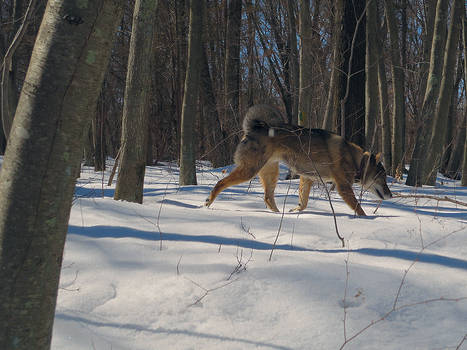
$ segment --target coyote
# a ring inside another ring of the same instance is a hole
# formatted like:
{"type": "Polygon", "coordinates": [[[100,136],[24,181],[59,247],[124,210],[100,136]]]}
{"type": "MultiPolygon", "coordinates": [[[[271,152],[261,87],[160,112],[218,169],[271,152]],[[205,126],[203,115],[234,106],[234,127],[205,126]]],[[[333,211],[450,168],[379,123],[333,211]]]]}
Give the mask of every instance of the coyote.
{"type": "Polygon", "coordinates": [[[360,183],[364,190],[368,190],[381,199],[387,199],[393,197],[386,183],[386,173],[382,164],[379,160],[381,154],[375,155],[363,151],[358,145],[347,141],[339,135],[320,129],[307,129],[285,123],[279,111],[269,105],[257,105],[250,108],[247,112],[243,122],[244,135],[236,150],[234,157],[236,167],[231,173],[216,184],[206,201],[205,205],[209,207],[221,191],[229,187],[249,180],[258,174],[264,190],[264,202],[269,209],[275,212],[279,211],[274,199],[274,192],[279,174],[279,161],[286,163],[293,172],[300,175],[299,194],[299,205],[291,211],[301,211],[306,208],[312,183],[317,180],[327,182],[332,181],[336,186],[338,193],[353,211],[360,216],[366,215],[356,198],[352,188],[353,183],[360,183]]]}

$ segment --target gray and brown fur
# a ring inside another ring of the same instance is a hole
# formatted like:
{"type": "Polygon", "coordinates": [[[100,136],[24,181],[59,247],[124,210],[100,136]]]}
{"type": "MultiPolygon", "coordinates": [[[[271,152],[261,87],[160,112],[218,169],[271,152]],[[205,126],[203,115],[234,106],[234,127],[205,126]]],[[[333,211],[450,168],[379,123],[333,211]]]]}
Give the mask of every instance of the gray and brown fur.
{"type": "Polygon", "coordinates": [[[300,175],[299,196],[299,204],[294,210],[302,211],[306,208],[312,183],[317,180],[326,182],[331,181],[335,184],[339,194],[352,210],[358,215],[366,215],[355,196],[352,186],[354,182],[360,183],[365,190],[369,190],[381,199],[393,197],[386,183],[386,174],[384,168],[379,160],[379,155],[373,155],[364,151],[357,145],[347,141],[339,135],[320,129],[308,129],[284,123],[283,119],[279,111],[268,105],[255,105],[248,110],[243,123],[244,135],[236,150],[234,157],[236,167],[229,175],[218,182],[210,193],[205,205],[209,207],[221,191],[231,186],[248,181],[258,174],[265,192],[264,200],[267,207],[273,211],[279,211],[274,199],[274,192],[279,175],[279,161],[286,163],[293,172],[300,175]]]}

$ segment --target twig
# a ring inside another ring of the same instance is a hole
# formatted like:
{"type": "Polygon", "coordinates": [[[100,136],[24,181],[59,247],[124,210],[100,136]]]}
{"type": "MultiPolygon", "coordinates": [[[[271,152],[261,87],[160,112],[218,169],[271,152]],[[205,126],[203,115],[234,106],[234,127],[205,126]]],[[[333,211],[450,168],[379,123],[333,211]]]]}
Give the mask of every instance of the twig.
{"type": "Polygon", "coordinates": [[[237,263],[237,265],[226,280],[230,280],[234,274],[238,274],[244,271],[246,271],[248,263],[252,260],[253,250],[254,249],[251,250],[250,255],[250,256],[246,262],[243,262],[243,250],[242,248],[240,252],[240,256],[239,258],[238,250],[239,250],[237,246],[237,251],[236,256],[238,265],[237,263]]]}
{"type": "Polygon", "coordinates": [[[453,199],[446,196],[443,197],[437,196],[428,195],[416,194],[407,195],[395,192],[393,192],[393,196],[396,197],[401,198],[405,198],[426,199],[432,199],[438,201],[445,201],[453,203],[459,205],[467,207],[467,203],[456,200],[453,199]]]}
{"type": "Polygon", "coordinates": [[[278,240],[282,225],[285,212],[285,206],[288,196],[291,185],[291,180],[289,180],[289,184],[287,190],[286,196],[284,200],[283,205],[280,222],[279,225],[277,233],[274,241],[273,246],[270,253],[269,260],[270,262],[272,259],[273,251],[274,251],[278,240]]]}
{"type": "MultiPolygon", "coordinates": [[[[407,276],[409,272],[413,267],[419,260],[419,256],[429,247],[436,244],[442,240],[447,238],[452,235],[462,230],[463,229],[458,229],[443,236],[437,239],[422,247],[418,253],[416,257],[409,266],[404,272],[393,302],[392,308],[388,311],[381,317],[377,319],[372,321],[367,325],[358,331],[348,338],[344,337],[344,342],[339,349],[343,349],[347,344],[370,328],[376,324],[383,321],[392,314],[401,310],[415,306],[425,304],[444,301],[445,302],[457,302],[467,300],[467,296],[464,297],[452,298],[439,297],[439,298],[428,299],[416,302],[401,305],[397,306],[401,292],[407,276]]],[[[344,325],[345,328],[345,322],[344,325]]]]}
{"type": "Polygon", "coordinates": [[[179,259],[176,267],[177,275],[180,275],[180,269],[179,269],[181,261],[183,255],[181,255],[179,259]]]}
{"type": "Polygon", "coordinates": [[[124,144],[119,148],[119,149],[115,158],[113,167],[112,168],[107,185],[107,186],[111,186],[112,182],[116,172],[116,170],[118,166],[119,160],[124,144]]]}
{"type": "Polygon", "coordinates": [[[467,340],[467,333],[466,333],[458,345],[457,344],[456,350],[459,350],[464,342],[465,341],[467,340]]]}
{"type": "Polygon", "coordinates": [[[210,293],[217,290],[225,287],[237,281],[237,279],[231,280],[219,286],[214,288],[208,289],[204,287],[192,280],[186,277],[184,278],[186,279],[194,284],[201,289],[204,290],[204,294],[193,302],[192,304],[188,305],[188,307],[194,306],[195,305],[199,303],[210,293]]]}

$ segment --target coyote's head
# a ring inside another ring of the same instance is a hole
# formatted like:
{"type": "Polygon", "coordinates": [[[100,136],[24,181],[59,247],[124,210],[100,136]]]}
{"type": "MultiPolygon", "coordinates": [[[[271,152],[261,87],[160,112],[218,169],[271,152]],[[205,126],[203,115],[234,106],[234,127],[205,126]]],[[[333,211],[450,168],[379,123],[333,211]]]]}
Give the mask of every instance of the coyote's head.
{"type": "Polygon", "coordinates": [[[379,153],[376,155],[370,154],[369,152],[365,152],[362,158],[360,168],[360,173],[357,175],[364,190],[367,190],[371,192],[381,199],[387,199],[392,198],[392,194],[386,182],[386,172],[384,167],[380,161],[381,154],[379,153]]]}

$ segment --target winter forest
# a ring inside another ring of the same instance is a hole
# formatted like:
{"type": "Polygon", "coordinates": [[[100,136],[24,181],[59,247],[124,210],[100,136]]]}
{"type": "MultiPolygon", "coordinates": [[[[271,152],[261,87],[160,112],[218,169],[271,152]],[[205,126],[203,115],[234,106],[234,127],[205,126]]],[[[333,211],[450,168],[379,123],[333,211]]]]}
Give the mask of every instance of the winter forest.
{"type": "Polygon", "coordinates": [[[467,97],[467,12],[465,0],[0,0],[0,349],[343,349],[461,349],[467,347],[467,97]],[[288,213],[301,197],[302,183],[281,163],[276,192],[279,214],[272,213],[263,205],[264,183],[256,178],[225,190],[209,209],[202,205],[215,184],[234,170],[234,153],[243,136],[242,125],[247,109],[260,103],[276,107],[288,125],[332,132],[378,156],[385,168],[393,199],[378,201],[355,185],[355,195],[369,217],[357,218],[330,184],[316,183],[311,189],[309,207],[299,213],[288,213]]]}

